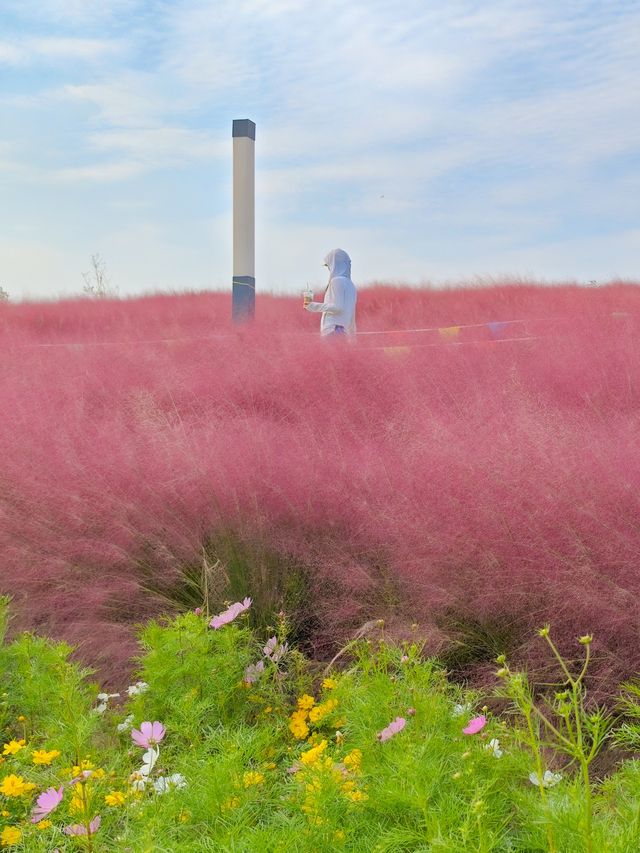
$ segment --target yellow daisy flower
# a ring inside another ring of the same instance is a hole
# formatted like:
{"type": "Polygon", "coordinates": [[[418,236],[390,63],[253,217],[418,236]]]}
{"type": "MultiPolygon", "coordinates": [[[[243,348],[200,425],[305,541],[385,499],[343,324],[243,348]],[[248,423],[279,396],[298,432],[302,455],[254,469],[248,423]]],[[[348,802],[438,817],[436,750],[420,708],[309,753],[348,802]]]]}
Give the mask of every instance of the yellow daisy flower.
{"type": "Polygon", "coordinates": [[[12,846],[20,842],[22,835],[22,831],[17,827],[9,826],[4,828],[0,834],[0,846],[5,847],[12,846]]]}
{"type": "Polygon", "coordinates": [[[50,751],[42,750],[34,750],[32,753],[32,760],[35,765],[50,765],[54,759],[60,756],[60,751],[55,749],[50,751]]]}
{"type": "Polygon", "coordinates": [[[15,754],[21,750],[25,745],[25,739],[19,740],[12,740],[8,743],[4,744],[3,753],[6,756],[15,754]]]}

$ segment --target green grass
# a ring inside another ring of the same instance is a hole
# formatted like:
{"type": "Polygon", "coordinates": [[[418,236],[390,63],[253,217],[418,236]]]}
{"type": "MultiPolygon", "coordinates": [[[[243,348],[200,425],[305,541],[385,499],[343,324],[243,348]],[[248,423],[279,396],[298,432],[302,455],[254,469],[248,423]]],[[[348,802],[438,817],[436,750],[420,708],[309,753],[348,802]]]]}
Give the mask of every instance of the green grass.
{"type": "MultiPolygon", "coordinates": [[[[533,746],[519,714],[493,715],[477,706],[481,700],[449,682],[440,664],[423,658],[417,645],[394,646],[379,640],[361,640],[339,659],[343,669],[326,674],[292,648],[275,664],[261,650],[270,633],[285,641],[286,621],[259,637],[244,615],[219,630],[209,629],[207,617],[190,613],[149,624],[142,630],[138,677],[149,686],[142,694],[110,700],[105,713],[96,713],[98,687],[69,658],[70,648],[25,634],[0,648],[2,683],[0,718],[7,747],[0,769],[0,834],[5,849],[42,853],[77,850],[158,853],[350,851],[389,853],[488,851],[533,853],[553,849],[567,853],[590,850],[631,853],[640,847],[640,763],[629,760],[603,782],[588,781],[591,807],[589,838],[585,821],[585,781],[578,764],[547,743],[544,726],[536,724],[533,746]],[[155,766],[142,791],[133,790],[144,751],[116,727],[130,714],[137,729],[143,721],[160,721],[166,728],[155,766]],[[50,814],[51,826],[40,829],[29,822],[32,807],[42,790],[65,785],[63,802],[50,814]],[[536,749],[545,768],[562,771],[561,782],[543,792],[528,779],[537,766],[536,749]],[[63,827],[79,823],[85,826],[99,813],[100,829],[83,837],[68,837],[63,827]],[[250,687],[243,681],[246,667],[262,658],[265,673],[250,687]],[[404,728],[383,743],[376,736],[398,716],[407,720],[404,728]],[[476,735],[463,735],[463,727],[479,713],[487,715],[487,725],[476,735]],[[153,784],[176,773],[185,785],[159,794],[153,784]],[[11,797],[7,780],[14,775],[36,787],[11,797]],[[59,750],[49,765],[34,765],[33,750],[59,750]],[[93,774],[75,785],[70,784],[83,760],[93,774]],[[122,793],[124,803],[108,806],[104,796],[122,793]],[[301,726],[294,734],[296,712],[301,726]]],[[[521,675],[508,673],[517,683],[501,692],[512,700],[511,712],[529,699],[521,675]]]]}

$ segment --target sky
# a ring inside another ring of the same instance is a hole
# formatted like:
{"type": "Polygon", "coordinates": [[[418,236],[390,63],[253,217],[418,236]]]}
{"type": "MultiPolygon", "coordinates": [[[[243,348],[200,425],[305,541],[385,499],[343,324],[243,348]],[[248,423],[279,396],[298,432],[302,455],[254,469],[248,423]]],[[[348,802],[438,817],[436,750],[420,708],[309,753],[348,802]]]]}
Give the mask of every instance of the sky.
{"type": "Polygon", "coordinates": [[[232,269],[231,123],[237,117],[256,121],[256,290],[292,293],[324,284],[323,257],[338,245],[351,253],[355,283],[385,282],[435,286],[507,276],[548,281],[602,282],[614,278],[640,280],[640,5],[636,0],[522,0],[365,0],[157,0],[0,0],[0,285],[14,298],[50,298],[81,293],[92,256],[99,253],[113,290],[125,296],[149,292],[230,288],[232,269]]]}

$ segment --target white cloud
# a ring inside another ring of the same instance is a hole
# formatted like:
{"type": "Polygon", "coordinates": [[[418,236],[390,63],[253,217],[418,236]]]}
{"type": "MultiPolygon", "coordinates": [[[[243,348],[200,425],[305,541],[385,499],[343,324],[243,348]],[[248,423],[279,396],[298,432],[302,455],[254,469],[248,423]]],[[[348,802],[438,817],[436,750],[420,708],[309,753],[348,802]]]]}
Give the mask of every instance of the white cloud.
{"type": "Polygon", "coordinates": [[[101,183],[126,180],[142,174],[145,170],[144,164],[137,161],[124,161],[119,161],[96,163],[90,165],[62,168],[51,171],[43,178],[52,183],[79,183],[83,184],[95,182],[101,183]]]}
{"type": "Polygon", "coordinates": [[[143,5],[143,0],[102,0],[98,3],[94,0],[3,0],[3,10],[7,15],[12,14],[33,28],[48,24],[91,27],[102,26],[112,19],[134,12],[143,5]]]}
{"type": "MultiPolygon", "coordinates": [[[[0,164],[16,189],[72,186],[68,204],[81,204],[82,193],[93,193],[97,204],[112,204],[109,186],[115,183],[126,222],[112,249],[121,255],[120,278],[126,280],[125,261],[141,269],[128,234],[136,234],[148,254],[155,240],[164,241],[159,268],[174,269],[170,247],[198,280],[228,276],[230,228],[216,220],[214,232],[225,248],[208,249],[208,231],[195,229],[206,245],[195,252],[183,221],[176,220],[174,237],[154,227],[148,210],[141,231],[136,205],[142,176],[149,187],[159,171],[165,188],[175,168],[174,193],[202,183],[202,168],[210,169],[212,212],[228,207],[226,179],[231,167],[230,119],[248,116],[257,120],[259,277],[270,286],[297,288],[301,271],[311,258],[342,242],[360,261],[353,267],[360,279],[450,277],[509,269],[551,275],[550,270],[591,269],[597,279],[611,266],[616,247],[626,275],[636,244],[630,225],[639,218],[636,152],[640,143],[639,58],[636,41],[640,10],[630,4],[594,4],[586,11],[582,0],[525,4],[518,0],[451,0],[446,5],[418,0],[356,0],[348,5],[339,0],[178,0],[151,6],[142,0],[105,0],[98,10],[92,0],[7,0],[14,15],[33,25],[0,43],[0,63],[6,67],[7,145],[0,153],[0,164]],[[19,79],[20,63],[55,70],[55,79],[30,90],[19,79]],[[580,234],[589,246],[588,263],[579,252],[580,234]],[[48,142],[39,149],[31,142],[39,134],[48,142]]],[[[178,206],[189,209],[187,194],[178,206]]]]}
{"type": "Polygon", "coordinates": [[[159,126],[171,106],[168,97],[163,93],[161,84],[149,72],[125,72],[111,76],[103,82],[95,83],[67,84],[55,94],[59,99],[88,105],[96,109],[95,119],[107,127],[111,126],[119,128],[125,126],[141,127],[148,126],[159,126]]]}
{"type": "Polygon", "coordinates": [[[153,128],[131,128],[98,132],[90,135],[89,140],[91,146],[97,150],[109,152],[119,152],[128,156],[134,156],[150,168],[181,164],[185,162],[201,159],[217,159],[230,156],[231,146],[228,140],[223,141],[206,133],[165,126],[153,128]]]}
{"type": "Polygon", "coordinates": [[[97,62],[121,53],[124,49],[123,43],[113,40],[97,38],[55,37],[30,37],[16,40],[12,42],[0,42],[0,64],[22,66],[40,62],[48,63],[55,62],[97,62]]]}

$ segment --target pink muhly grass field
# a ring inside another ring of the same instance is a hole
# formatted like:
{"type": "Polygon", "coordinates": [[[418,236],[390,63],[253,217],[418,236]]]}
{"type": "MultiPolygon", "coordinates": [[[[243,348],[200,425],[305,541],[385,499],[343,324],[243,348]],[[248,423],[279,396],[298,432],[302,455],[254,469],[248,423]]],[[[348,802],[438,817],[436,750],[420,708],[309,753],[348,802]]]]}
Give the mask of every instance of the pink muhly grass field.
{"type": "Polygon", "coordinates": [[[494,651],[536,661],[535,627],[548,622],[564,651],[580,633],[594,632],[595,675],[603,691],[640,668],[640,455],[638,451],[640,289],[618,282],[598,288],[509,283],[438,291],[377,286],[360,292],[359,332],[435,327],[435,331],[360,336],[355,347],[318,341],[317,318],[302,311],[299,299],[259,295],[256,325],[236,330],[229,324],[230,296],[208,293],[108,301],[0,305],[0,405],[0,591],[14,596],[15,628],[33,628],[81,644],[82,654],[113,682],[122,678],[134,647],[132,624],[166,607],[161,590],[176,582],[183,566],[200,562],[203,546],[223,530],[273,557],[302,566],[310,578],[315,645],[320,654],[368,618],[381,615],[399,624],[417,621],[435,651],[452,638],[476,637],[469,662],[487,666],[494,651]],[[436,327],[513,320],[520,322],[497,329],[468,328],[445,340],[436,327]],[[534,339],[497,342],[492,337],[534,339]]]}

